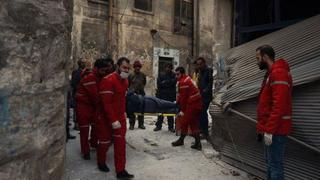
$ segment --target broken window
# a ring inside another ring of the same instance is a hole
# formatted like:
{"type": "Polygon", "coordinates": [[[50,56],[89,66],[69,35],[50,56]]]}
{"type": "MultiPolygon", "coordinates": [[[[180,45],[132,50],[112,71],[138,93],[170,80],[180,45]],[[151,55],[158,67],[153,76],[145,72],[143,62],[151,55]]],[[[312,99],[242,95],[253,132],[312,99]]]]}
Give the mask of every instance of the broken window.
{"type": "Polygon", "coordinates": [[[193,5],[192,0],[175,0],[174,17],[174,32],[178,34],[187,35],[191,35],[192,29],[193,8],[193,5]]]}
{"type": "Polygon", "coordinates": [[[135,0],[134,3],[134,8],[137,9],[145,11],[147,11],[151,12],[152,10],[152,0],[135,0]]]}

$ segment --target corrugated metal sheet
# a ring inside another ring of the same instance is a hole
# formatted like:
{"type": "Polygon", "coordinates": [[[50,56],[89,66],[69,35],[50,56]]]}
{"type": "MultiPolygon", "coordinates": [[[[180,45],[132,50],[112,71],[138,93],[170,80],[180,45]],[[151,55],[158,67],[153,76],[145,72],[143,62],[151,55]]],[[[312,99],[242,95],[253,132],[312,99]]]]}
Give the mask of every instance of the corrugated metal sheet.
{"type": "MultiPolygon", "coordinates": [[[[273,33],[238,47],[232,49],[226,52],[220,59],[220,77],[228,74],[227,80],[224,87],[216,95],[215,102],[233,102],[232,108],[252,118],[256,119],[256,111],[257,97],[264,74],[257,68],[255,57],[255,49],[262,44],[269,44],[274,47],[278,58],[282,57],[288,60],[294,80],[293,103],[293,129],[292,136],[320,150],[320,46],[320,14],[305,21],[273,33]]],[[[236,115],[227,116],[221,114],[218,107],[211,106],[210,111],[214,118],[213,127],[213,142],[221,151],[225,160],[264,178],[265,170],[266,170],[263,155],[263,148],[262,144],[255,141],[255,124],[236,115]]],[[[297,144],[290,140],[287,146],[287,150],[285,164],[286,179],[320,179],[320,154],[317,153],[297,144]]]]}
{"type": "MultiPolygon", "coordinates": [[[[292,136],[302,141],[319,149],[320,151],[320,81],[315,81],[315,82],[299,86],[294,88],[293,95],[293,116],[292,114],[293,129],[292,136]]],[[[252,99],[233,104],[233,109],[234,109],[246,115],[256,119],[256,109],[257,99],[252,99]]]]}
{"type": "MultiPolygon", "coordinates": [[[[213,144],[223,155],[223,160],[260,177],[265,179],[266,165],[264,157],[263,143],[257,142],[255,138],[256,132],[255,126],[256,124],[233,114],[222,114],[219,107],[211,105],[210,112],[213,116],[212,139],[213,144]]],[[[305,179],[320,179],[320,155],[290,140],[286,145],[285,165],[285,173],[286,179],[300,180],[305,179]]],[[[256,97],[245,101],[235,103],[232,108],[251,117],[255,118],[256,101],[256,97]]],[[[320,91],[320,82],[316,82],[311,85],[300,87],[303,88],[314,89],[314,91],[320,91]]],[[[302,139],[307,137],[311,140],[310,144],[316,145],[318,136],[309,137],[304,135],[302,139]]],[[[320,123],[315,126],[304,126],[303,131],[307,132],[313,128],[319,129],[320,123]]],[[[294,129],[301,124],[293,123],[294,129]]],[[[294,113],[294,120],[296,117],[294,113]]],[[[319,133],[320,129],[316,131],[319,133]]],[[[320,106],[319,102],[317,104],[320,106]]]]}
{"type": "Polygon", "coordinates": [[[276,52],[276,57],[286,59],[290,65],[292,76],[293,74],[294,85],[304,84],[315,80],[320,79],[320,15],[318,15],[302,22],[276,32],[270,34],[240,46],[233,48],[220,56],[220,67],[225,68],[218,71],[224,75],[229,73],[228,79],[225,85],[227,90],[223,95],[221,101],[224,102],[235,102],[254,97],[258,94],[264,74],[264,72],[260,71],[257,66],[255,56],[255,49],[262,44],[269,44],[273,46],[276,52]],[[224,73],[225,70],[228,73],[224,73]]]}

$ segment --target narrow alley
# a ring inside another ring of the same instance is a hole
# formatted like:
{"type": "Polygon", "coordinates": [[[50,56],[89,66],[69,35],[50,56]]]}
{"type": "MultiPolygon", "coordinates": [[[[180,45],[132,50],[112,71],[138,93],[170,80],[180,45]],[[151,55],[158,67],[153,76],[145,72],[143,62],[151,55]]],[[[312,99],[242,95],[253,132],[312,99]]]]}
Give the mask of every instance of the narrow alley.
{"type": "MultiPolygon", "coordinates": [[[[203,147],[203,151],[197,151],[190,148],[193,138],[187,137],[184,146],[175,148],[171,146],[171,142],[176,140],[177,136],[167,130],[166,124],[165,123],[161,131],[153,132],[153,130],[156,118],[151,116],[145,118],[146,131],[136,128],[132,131],[128,129],[127,134],[127,169],[132,172],[137,180],[162,180],[164,179],[171,180],[241,180],[248,179],[247,173],[233,167],[219,160],[211,145],[204,141],[202,141],[203,147]]],[[[91,152],[91,160],[87,161],[83,160],[80,155],[80,148],[78,131],[72,131],[71,133],[75,135],[77,134],[77,139],[68,141],[67,146],[67,162],[66,166],[67,178],[69,180],[99,180],[103,179],[112,180],[116,179],[113,160],[113,146],[110,147],[107,158],[108,167],[112,170],[108,173],[103,173],[98,170],[96,164],[96,151],[92,149],[91,152]]]]}

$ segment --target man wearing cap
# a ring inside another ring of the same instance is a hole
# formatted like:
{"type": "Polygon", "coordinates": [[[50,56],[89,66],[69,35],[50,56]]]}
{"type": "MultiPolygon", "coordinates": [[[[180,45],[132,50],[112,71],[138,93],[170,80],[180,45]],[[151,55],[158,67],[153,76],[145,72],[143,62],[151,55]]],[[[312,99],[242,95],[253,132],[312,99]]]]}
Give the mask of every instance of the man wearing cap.
{"type": "MultiPolygon", "coordinates": [[[[140,71],[142,66],[142,65],[138,60],[133,63],[134,72],[130,74],[128,78],[129,82],[129,90],[132,91],[137,94],[144,96],[145,94],[144,88],[146,84],[146,75],[140,71]]],[[[129,129],[132,130],[134,129],[135,122],[136,118],[134,114],[129,114],[129,121],[130,125],[129,129]]],[[[144,122],[144,118],[143,113],[142,115],[138,115],[138,128],[143,129],[145,129],[144,122]]]]}

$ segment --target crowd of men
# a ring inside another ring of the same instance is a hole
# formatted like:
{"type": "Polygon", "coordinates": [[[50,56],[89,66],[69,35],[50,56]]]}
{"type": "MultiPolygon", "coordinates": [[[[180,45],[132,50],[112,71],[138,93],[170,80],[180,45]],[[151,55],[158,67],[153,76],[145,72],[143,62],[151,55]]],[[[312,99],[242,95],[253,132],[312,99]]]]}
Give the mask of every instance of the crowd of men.
{"type": "MultiPolygon", "coordinates": [[[[67,94],[73,101],[68,102],[76,110],[74,118],[77,124],[74,128],[80,130],[81,157],[86,160],[90,160],[90,148],[97,148],[97,163],[99,170],[106,172],[110,171],[106,163],[106,154],[110,145],[114,144],[114,159],[117,178],[122,179],[130,179],[135,177],[126,171],[126,133],[127,129],[126,118],[129,117],[129,130],[134,130],[136,115],[132,112],[126,114],[126,103],[128,104],[126,97],[128,91],[140,96],[145,97],[146,75],[141,72],[142,65],[140,61],[134,61],[133,66],[133,73],[129,73],[131,67],[129,59],[122,57],[117,60],[116,66],[111,58],[102,58],[95,61],[93,69],[82,60],[78,61],[79,68],[72,73],[72,92],[67,94]]],[[[288,63],[282,59],[275,61],[275,53],[272,47],[267,44],[256,49],[256,57],[259,68],[267,71],[261,88],[257,110],[258,121],[257,126],[258,140],[264,140],[265,146],[267,166],[267,179],[284,179],[283,164],[284,145],[291,128],[291,102],[292,80],[288,63]]],[[[157,90],[155,99],[162,99],[170,103],[161,103],[165,105],[172,105],[173,103],[179,107],[175,117],[171,116],[167,117],[169,131],[181,135],[176,141],[172,142],[172,146],[182,146],[187,135],[194,137],[195,141],[190,148],[202,150],[200,138],[208,138],[208,116],[207,111],[212,98],[212,88],[213,84],[212,69],[206,65],[206,61],[202,56],[194,60],[195,72],[190,78],[183,67],[177,67],[173,72],[173,64],[166,64],[164,73],[160,74],[157,80],[157,90]]],[[[162,127],[164,116],[159,114],[154,131],[160,131],[162,127]]],[[[145,130],[143,113],[137,116],[138,128],[145,130]]],[[[70,134],[67,120],[67,139],[76,138],[70,134]]],[[[68,111],[67,117],[71,116],[68,111]]]]}
{"type": "MultiPolygon", "coordinates": [[[[111,144],[114,144],[114,159],[117,178],[122,179],[129,179],[135,177],[128,173],[125,168],[126,160],[126,145],[125,137],[127,129],[126,122],[127,116],[129,120],[129,130],[134,130],[135,121],[138,120],[138,128],[145,129],[144,122],[144,115],[140,114],[136,116],[134,113],[126,113],[126,96],[127,90],[138,95],[145,96],[145,87],[147,82],[146,75],[141,71],[142,65],[140,61],[133,62],[133,73],[129,72],[131,67],[129,59],[123,57],[118,59],[116,65],[111,58],[102,58],[96,60],[93,67],[81,58],[78,62],[78,69],[73,71],[71,81],[71,90],[68,96],[71,101],[69,103],[75,110],[73,118],[75,121],[75,129],[80,131],[80,141],[82,158],[86,160],[90,160],[90,148],[96,148],[97,156],[97,163],[99,170],[106,172],[110,171],[106,163],[106,154],[111,144]]],[[[173,64],[166,64],[164,72],[160,74],[157,80],[157,90],[155,99],[165,100],[174,103],[179,107],[179,111],[176,115],[178,122],[175,123],[175,116],[167,116],[169,132],[179,132],[180,136],[178,140],[173,142],[171,146],[179,146],[183,145],[184,138],[188,135],[195,137],[195,143],[190,147],[201,151],[200,133],[205,139],[208,135],[208,125],[207,106],[204,102],[211,101],[212,97],[212,70],[207,66],[204,58],[200,57],[195,61],[197,78],[193,79],[187,75],[183,67],[178,67],[173,71],[173,64]]],[[[159,114],[154,131],[161,131],[164,116],[159,114]]],[[[69,122],[67,122],[67,138],[70,139],[76,138],[69,133],[69,122]]],[[[67,112],[69,117],[69,109],[67,112]]]]}

